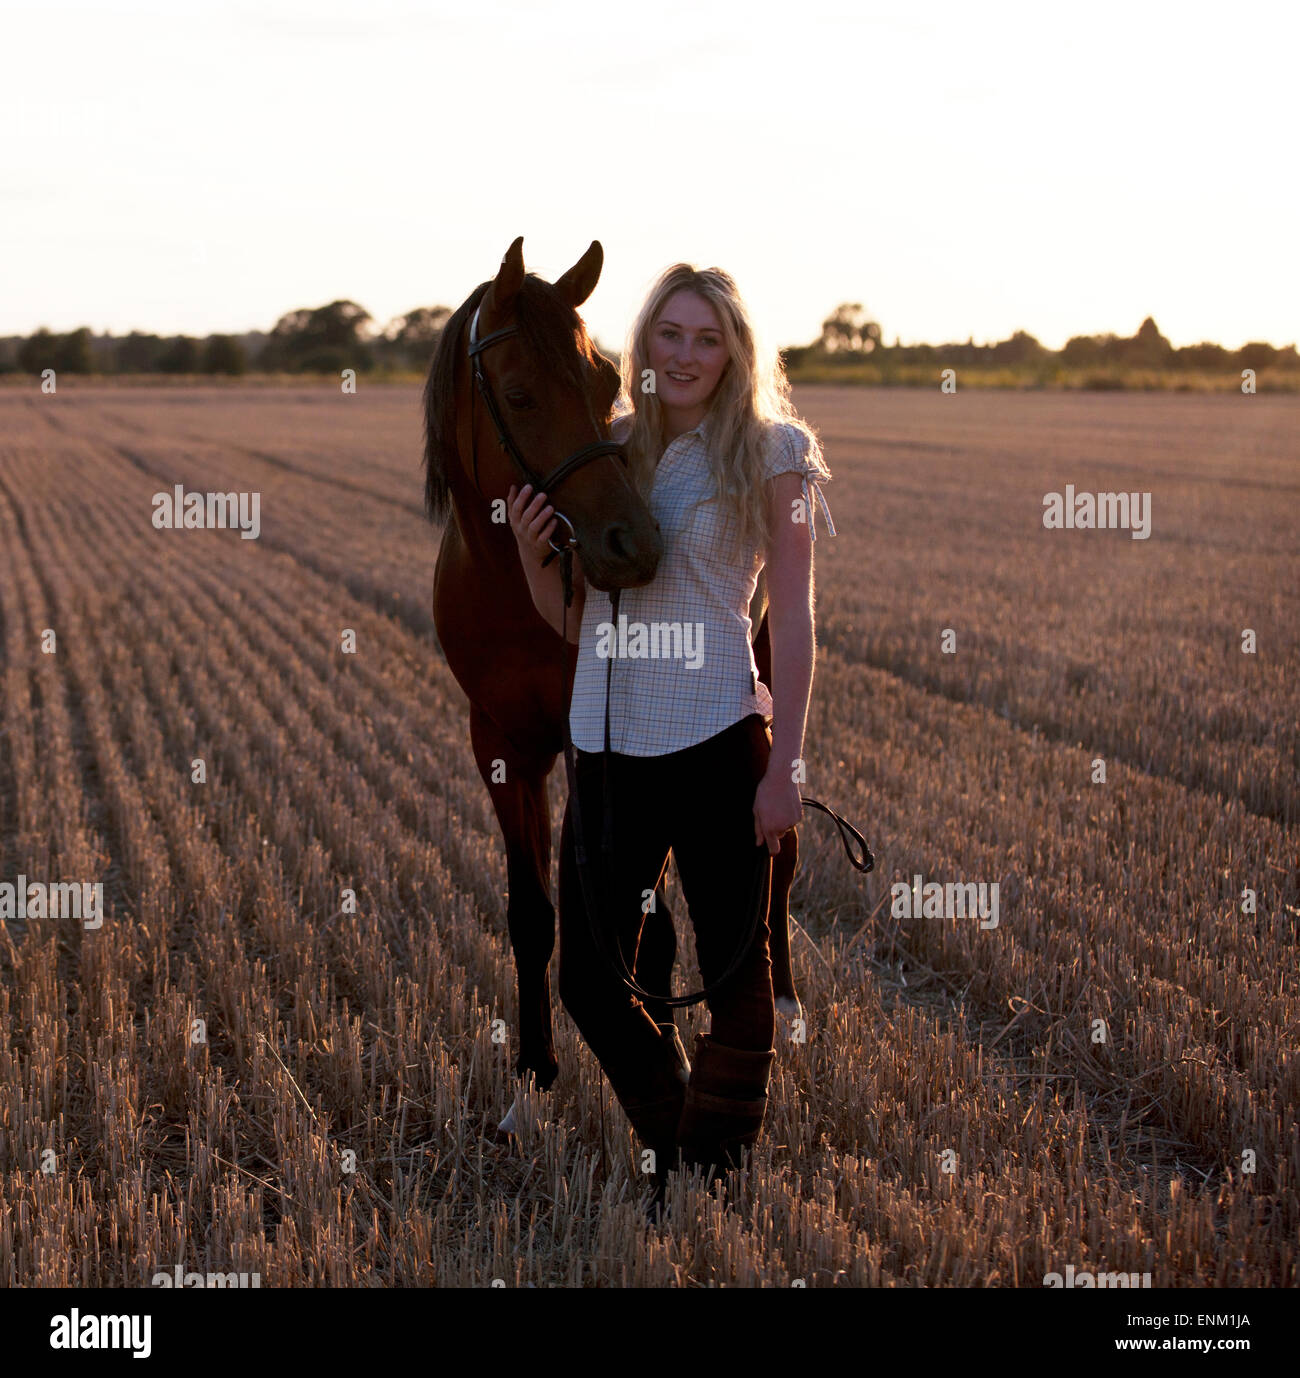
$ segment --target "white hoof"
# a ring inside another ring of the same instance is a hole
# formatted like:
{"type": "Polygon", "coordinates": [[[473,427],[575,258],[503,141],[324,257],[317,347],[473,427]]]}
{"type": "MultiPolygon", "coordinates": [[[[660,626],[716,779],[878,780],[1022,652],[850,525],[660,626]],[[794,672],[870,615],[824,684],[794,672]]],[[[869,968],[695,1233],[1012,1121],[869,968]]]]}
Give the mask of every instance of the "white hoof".
{"type": "Polygon", "coordinates": [[[802,1017],[802,1007],[797,998],[782,996],[775,999],[775,1007],[778,1013],[788,1019],[794,1019],[802,1017]]]}
{"type": "Polygon", "coordinates": [[[517,1134],[517,1123],[518,1095],[506,1115],[500,1123],[499,1128],[501,1132],[509,1134],[517,1134]]]}

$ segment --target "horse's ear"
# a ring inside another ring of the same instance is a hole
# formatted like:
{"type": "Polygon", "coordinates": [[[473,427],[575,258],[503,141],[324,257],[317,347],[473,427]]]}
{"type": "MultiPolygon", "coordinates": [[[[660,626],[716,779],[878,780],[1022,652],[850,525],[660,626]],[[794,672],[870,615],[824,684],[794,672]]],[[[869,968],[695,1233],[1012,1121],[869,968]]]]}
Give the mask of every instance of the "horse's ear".
{"type": "Polygon", "coordinates": [[[558,291],[575,309],[580,306],[589,298],[599,279],[603,265],[603,249],[598,241],[593,241],[589,248],[576,264],[560,277],[555,284],[558,291]]]}
{"type": "Polygon", "coordinates": [[[484,316],[490,319],[499,319],[508,314],[521,287],[525,276],[522,248],[523,240],[522,235],[512,243],[504,256],[498,273],[483,300],[484,316]]]}

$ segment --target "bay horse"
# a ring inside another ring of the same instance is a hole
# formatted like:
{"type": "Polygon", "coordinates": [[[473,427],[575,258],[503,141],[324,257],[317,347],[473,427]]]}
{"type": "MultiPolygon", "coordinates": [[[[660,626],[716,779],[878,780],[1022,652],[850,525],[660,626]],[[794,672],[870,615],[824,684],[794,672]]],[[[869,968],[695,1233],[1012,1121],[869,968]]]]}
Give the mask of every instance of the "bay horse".
{"type": "MultiPolygon", "coordinates": [[[[495,278],[479,284],[445,324],[424,387],[426,506],[431,520],[445,522],[435,572],[432,613],[443,655],[470,702],[470,744],[502,833],[507,855],[507,923],[516,966],[519,1013],[515,1074],[547,1090],[559,1072],[553,1047],[549,966],[555,943],[555,912],[550,897],[551,835],[548,778],[562,747],[577,652],[536,612],[506,514],[508,488],[531,481],[569,522],[587,582],[603,591],[642,586],[654,578],[663,549],[659,529],[609,439],[609,424],[620,386],[619,371],[595,349],[577,310],[594,290],[604,262],[598,240],[553,284],[525,271],[521,237],[510,244],[495,278]]],[[[799,1013],[789,963],[788,896],[797,856],[796,831],[789,830],[774,861],[770,910],[774,992],[784,1014],[799,1013]]],[[[661,887],[646,918],[633,975],[645,988],[668,993],[676,954],[675,927],[661,887]]],[[[763,682],[771,683],[764,588],[760,583],[752,611],[764,613],[754,648],[763,682]]],[[[672,1008],[644,1002],[655,1023],[672,1022],[672,1008]]],[[[513,1106],[501,1129],[514,1130],[513,1106]]]]}

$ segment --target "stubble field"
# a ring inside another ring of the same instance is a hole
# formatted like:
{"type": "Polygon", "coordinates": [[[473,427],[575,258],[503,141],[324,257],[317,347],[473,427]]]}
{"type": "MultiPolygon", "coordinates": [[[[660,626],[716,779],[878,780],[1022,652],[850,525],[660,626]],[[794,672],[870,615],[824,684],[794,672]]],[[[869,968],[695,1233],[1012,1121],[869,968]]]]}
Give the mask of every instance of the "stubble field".
{"type": "MultiPolygon", "coordinates": [[[[493,1132],[513,1097],[514,972],[505,925],[505,853],[470,751],[465,700],[439,655],[429,612],[437,535],[423,518],[419,388],[113,388],[70,382],[56,393],[0,388],[0,882],[103,882],[103,926],[40,916],[0,918],[0,1284],[145,1285],[160,1270],[260,1272],[262,1285],[1020,1285],[1066,1271],[1151,1274],[1151,1285],[1296,1285],[1300,1198],[1297,917],[1300,912],[1300,400],[1271,396],[1105,395],[802,388],[795,401],[823,436],[837,536],[816,541],[818,658],[808,730],[809,789],[863,828],[879,860],[870,878],[849,870],[828,819],[807,813],[791,910],[807,1039],[779,1027],[767,1122],[752,1173],[731,1210],[675,1180],[667,1227],[645,1230],[632,1131],[565,1011],[556,1010],[559,1081],[527,1102],[517,1140],[493,1132]],[[175,486],[260,493],[261,534],[154,528],[152,497],[175,486]],[[1151,493],[1151,533],[1043,529],[1043,495],[1065,489],[1151,493]],[[891,885],[923,881],[999,884],[999,920],[894,916],[891,885]]],[[[686,1046],[708,1017],[698,1006],[679,1020],[686,1046]]],[[[563,770],[551,777],[556,838],[563,807],[563,770]]]]}

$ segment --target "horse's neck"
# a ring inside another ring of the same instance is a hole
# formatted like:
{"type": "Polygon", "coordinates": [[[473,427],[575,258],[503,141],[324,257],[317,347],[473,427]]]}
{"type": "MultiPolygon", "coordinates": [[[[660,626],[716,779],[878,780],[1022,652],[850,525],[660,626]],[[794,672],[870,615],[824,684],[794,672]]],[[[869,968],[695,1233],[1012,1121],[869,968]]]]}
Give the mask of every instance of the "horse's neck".
{"type": "Polygon", "coordinates": [[[497,565],[507,564],[510,553],[516,548],[516,540],[506,517],[504,496],[498,505],[494,499],[484,497],[468,483],[452,485],[451,502],[452,516],[458,526],[463,545],[474,558],[497,565]],[[494,512],[500,515],[500,520],[493,521],[494,512]]]}
{"type": "MultiPolygon", "coordinates": [[[[451,508],[443,541],[455,531],[455,544],[447,553],[460,571],[468,597],[488,608],[499,607],[504,612],[516,605],[532,606],[532,595],[517,555],[517,544],[508,520],[493,521],[494,500],[481,495],[469,480],[451,484],[451,508]]],[[[504,501],[502,497],[501,513],[504,519],[504,501]]]]}

